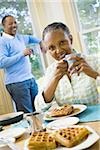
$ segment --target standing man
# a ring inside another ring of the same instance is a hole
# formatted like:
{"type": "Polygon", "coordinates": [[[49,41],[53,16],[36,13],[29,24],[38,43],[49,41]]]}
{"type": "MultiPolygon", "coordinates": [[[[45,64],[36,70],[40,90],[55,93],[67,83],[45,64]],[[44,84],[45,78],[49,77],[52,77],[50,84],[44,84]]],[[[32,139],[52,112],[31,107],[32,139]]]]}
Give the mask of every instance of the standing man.
{"type": "Polygon", "coordinates": [[[32,43],[39,43],[40,41],[40,40],[32,36],[28,35],[21,35],[16,33],[17,31],[17,23],[14,17],[10,15],[7,16],[5,16],[2,20],[2,24],[4,28],[4,31],[0,40],[0,66],[1,70],[3,67],[5,74],[5,81],[6,87],[11,96],[14,101],[15,102],[17,111],[23,111],[26,113],[35,111],[34,102],[35,96],[37,95],[38,91],[38,87],[33,75],[32,76],[31,69],[31,64],[29,58],[32,52],[31,49],[25,47],[29,44],[32,43]]]}

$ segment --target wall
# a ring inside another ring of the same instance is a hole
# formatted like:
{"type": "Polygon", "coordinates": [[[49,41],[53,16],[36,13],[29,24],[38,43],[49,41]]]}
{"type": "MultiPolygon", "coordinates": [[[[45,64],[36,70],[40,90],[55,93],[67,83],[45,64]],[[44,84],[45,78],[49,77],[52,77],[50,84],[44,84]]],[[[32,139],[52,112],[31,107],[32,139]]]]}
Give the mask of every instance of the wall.
{"type": "Polygon", "coordinates": [[[13,107],[11,99],[5,87],[4,82],[4,74],[2,70],[0,70],[0,115],[3,114],[8,113],[13,111],[13,107]]]}

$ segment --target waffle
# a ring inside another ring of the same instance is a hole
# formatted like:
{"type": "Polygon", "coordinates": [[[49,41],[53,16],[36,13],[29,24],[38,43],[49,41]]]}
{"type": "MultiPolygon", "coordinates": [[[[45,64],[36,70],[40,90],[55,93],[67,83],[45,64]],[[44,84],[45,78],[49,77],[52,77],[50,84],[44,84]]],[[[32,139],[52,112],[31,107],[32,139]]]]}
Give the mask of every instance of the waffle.
{"type": "Polygon", "coordinates": [[[69,148],[79,144],[80,143],[86,138],[87,138],[90,133],[85,127],[78,127],[80,128],[76,127],[78,128],[71,128],[61,129],[57,131],[56,131],[54,136],[56,141],[62,145],[69,148]]]}
{"type": "Polygon", "coordinates": [[[34,132],[31,136],[29,140],[28,147],[29,150],[51,150],[56,148],[56,144],[55,139],[52,138],[49,134],[49,133],[42,131],[44,132],[39,132],[41,131],[37,132],[34,132]]]}
{"type": "Polygon", "coordinates": [[[67,104],[61,107],[57,108],[56,108],[51,111],[49,115],[52,117],[59,117],[68,115],[72,113],[74,109],[73,106],[67,104]]]}

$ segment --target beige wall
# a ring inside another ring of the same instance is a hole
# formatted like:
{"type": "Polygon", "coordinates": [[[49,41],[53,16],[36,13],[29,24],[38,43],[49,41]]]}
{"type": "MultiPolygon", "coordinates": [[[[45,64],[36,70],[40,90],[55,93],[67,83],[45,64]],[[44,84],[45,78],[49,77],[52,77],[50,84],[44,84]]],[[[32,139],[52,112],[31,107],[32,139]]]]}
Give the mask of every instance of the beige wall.
{"type": "Polygon", "coordinates": [[[4,74],[2,70],[0,70],[0,115],[3,114],[8,113],[13,111],[13,108],[11,99],[5,87],[4,82],[4,74]]]}
{"type": "MultiPolygon", "coordinates": [[[[33,23],[33,28],[34,32],[37,36],[41,37],[42,32],[45,26],[53,22],[58,21],[62,22],[68,25],[72,33],[74,39],[73,43],[73,47],[81,52],[82,48],[79,36],[79,30],[78,30],[76,18],[75,13],[73,7],[73,0],[29,0],[29,1],[27,0],[29,9],[30,11],[33,23]]],[[[47,53],[47,63],[50,64],[52,60],[50,56],[49,57],[47,53]]]]}

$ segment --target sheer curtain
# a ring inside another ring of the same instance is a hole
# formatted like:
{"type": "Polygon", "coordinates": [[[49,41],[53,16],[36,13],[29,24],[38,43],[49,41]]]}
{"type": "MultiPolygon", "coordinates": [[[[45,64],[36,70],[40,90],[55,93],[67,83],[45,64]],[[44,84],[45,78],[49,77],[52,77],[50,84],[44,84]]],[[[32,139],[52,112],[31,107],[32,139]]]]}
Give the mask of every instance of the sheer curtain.
{"type": "MultiPolygon", "coordinates": [[[[27,0],[27,2],[30,12],[30,14],[32,18],[33,30],[35,34],[41,37],[42,32],[45,26],[53,22],[57,21],[62,22],[68,25],[72,33],[73,37],[73,47],[81,52],[82,48],[79,35],[78,29],[76,25],[75,20],[74,12],[72,8],[72,4],[70,0],[47,0],[29,0],[29,1],[27,0]]],[[[50,64],[52,60],[52,58],[47,54],[46,58],[42,58],[45,59],[47,59],[46,63],[47,63],[46,65],[50,64]]]]}

